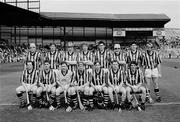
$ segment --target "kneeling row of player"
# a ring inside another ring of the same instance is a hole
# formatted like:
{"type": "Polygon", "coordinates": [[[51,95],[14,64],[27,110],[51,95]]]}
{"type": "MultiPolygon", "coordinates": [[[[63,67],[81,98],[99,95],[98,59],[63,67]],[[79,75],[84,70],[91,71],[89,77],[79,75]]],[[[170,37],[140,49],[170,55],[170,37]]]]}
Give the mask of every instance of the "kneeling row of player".
{"type": "Polygon", "coordinates": [[[110,69],[105,69],[101,68],[100,63],[95,61],[94,68],[86,70],[84,64],[80,61],[77,66],[77,71],[73,73],[71,70],[68,70],[68,66],[66,62],[62,62],[59,70],[54,70],[50,69],[50,65],[48,61],[44,61],[44,69],[38,72],[35,70],[33,70],[33,64],[30,60],[27,63],[27,68],[23,72],[21,80],[22,85],[17,88],[16,91],[17,95],[20,100],[20,107],[25,107],[26,105],[23,97],[23,93],[26,93],[27,103],[28,109],[30,110],[34,107],[43,107],[48,106],[50,110],[53,110],[62,106],[62,102],[61,97],[65,98],[65,102],[67,106],[66,110],[67,112],[71,111],[79,106],[81,109],[86,110],[84,109],[92,110],[95,106],[102,107],[106,109],[109,105],[113,108],[117,107],[121,111],[125,106],[125,100],[127,100],[126,107],[131,108],[132,106],[132,98],[136,99],[134,107],[138,108],[138,110],[145,110],[145,106],[146,90],[142,85],[143,79],[141,71],[137,68],[137,64],[135,62],[131,62],[130,67],[125,73],[120,69],[117,61],[113,61],[110,69]],[[140,92],[141,100],[141,104],[138,104],[135,94],[140,92]],[[118,99],[121,98],[121,101],[118,99]]]}

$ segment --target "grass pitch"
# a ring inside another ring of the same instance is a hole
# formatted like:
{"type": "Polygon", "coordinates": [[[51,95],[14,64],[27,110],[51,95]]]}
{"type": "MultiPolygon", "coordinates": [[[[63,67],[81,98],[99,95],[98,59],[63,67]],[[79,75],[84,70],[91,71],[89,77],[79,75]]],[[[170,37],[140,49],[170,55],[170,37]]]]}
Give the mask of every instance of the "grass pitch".
{"type": "MultiPolygon", "coordinates": [[[[91,112],[83,112],[79,110],[74,111],[67,114],[64,109],[54,110],[56,111],[50,111],[46,109],[36,109],[29,111],[26,109],[19,109],[17,105],[18,104],[18,100],[15,93],[15,88],[19,86],[20,84],[19,80],[24,66],[20,63],[8,64],[0,64],[0,122],[55,122],[59,121],[72,122],[86,122],[84,121],[91,122],[111,122],[115,121],[120,122],[174,122],[180,122],[180,62],[176,59],[167,60],[163,60],[162,67],[162,77],[159,81],[160,92],[162,99],[162,103],[158,104],[156,103],[153,105],[149,105],[146,107],[146,111],[142,112],[134,111],[136,110],[130,111],[123,111],[122,113],[118,113],[117,110],[98,110],[96,109],[91,112]]],[[[153,94],[153,89],[151,89],[151,90],[153,94]]]]}

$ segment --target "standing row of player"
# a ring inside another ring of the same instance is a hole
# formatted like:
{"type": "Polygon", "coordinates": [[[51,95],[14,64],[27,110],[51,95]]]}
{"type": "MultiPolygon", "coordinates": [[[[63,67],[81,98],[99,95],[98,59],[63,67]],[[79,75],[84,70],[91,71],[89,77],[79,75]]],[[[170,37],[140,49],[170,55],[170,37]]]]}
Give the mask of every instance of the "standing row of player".
{"type": "MultiPolygon", "coordinates": [[[[79,52],[74,52],[72,43],[69,43],[69,47],[67,51],[58,53],[54,44],[50,45],[51,51],[44,56],[43,56],[38,52],[36,52],[36,47],[34,44],[30,44],[30,52],[27,54],[26,63],[27,64],[22,77],[22,86],[16,88],[17,94],[21,101],[21,105],[24,106],[22,94],[24,92],[33,92],[32,99],[32,103],[35,103],[37,97],[39,103],[42,103],[42,94],[47,93],[46,95],[50,105],[50,109],[54,111],[54,101],[56,101],[57,109],[60,105],[60,96],[63,92],[65,98],[65,102],[68,106],[66,110],[70,111],[78,106],[83,109],[85,106],[89,109],[93,108],[94,100],[94,95],[98,96],[102,96],[103,100],[102,105],[106,108],[110,100],[113,107],[117,105],[120,112],[124,106],[124,102],[127,97],[128,103],[129,106],[131,102],[132,94],[133,93],[141,92],[141,105],[138,109],[145,109],[144,105],[146,96],[147,95],[148,100],[152,101],[150,94],[149,88],[151,80],[153,81],[154,85],[154,90],[158,99],[155,100],[160,101],[159,90],[157,82],[158,78],[160,75],[160,65],[161,61],[159,57],[158,53],[152,50],[152,44],[147,44],[147,51],[144,51],[143,53],[136,50],[137,45],[133,44],[130,51],[125,54],[121,51],[119,44],[115,44],[113,52],[105,49],[105,44],[100,41],[98,50],[94,52],[88,51],[88,48],[86,44],[83,45],[83,50],[79,52]],[[121,93],[121,102],[119,102],[119,93],[121,93]],[[142,86],[144,79],[145,76],[145,87],[142,86]],[[114,102],[113,93],[116,97],[116,102],[114,102]],[[32,67],[28,65],[33,65],[32,69],[28,67],[32,67]],[[28,69],[33,70],[29,73],[28,69]],[[42,68],[39,66],[45,66],[42,68]],[[83,104],[80,104],[82,100],[83,104]],[[59,63],[61,64],[59,68],[59,63]],[[51,70],[56,69],[58,70],[51,70]]],[[[43,104],[39,104],[40,106],[43,104]]]]}

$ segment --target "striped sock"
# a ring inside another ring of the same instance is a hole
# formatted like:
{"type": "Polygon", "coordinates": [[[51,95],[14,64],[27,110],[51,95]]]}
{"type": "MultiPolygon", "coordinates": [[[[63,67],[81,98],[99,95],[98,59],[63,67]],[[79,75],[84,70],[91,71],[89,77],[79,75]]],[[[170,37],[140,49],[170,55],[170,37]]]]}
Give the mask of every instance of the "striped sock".
{"type": "Polygon", "coordinates": [[[104,94],[104,103],[107,107],[107,105],[109,101],[109,95],[108,94],[104,94]]]}
{"type": "Polygon", "coordinates": [[[50,105],[53,105],[55,100],[55,95],[51,94],[50,97],[50,105]]]}
{"type": "Polygon", "coordinates": [[[38,99],[38,103],[39,105],[43,105],[43,103],[42,96],[38,96],[37,99],[38,99]]]}
{"type": "Polygon", "coordinates": [[[159,90],[159,88],[155,89],[154,90],[154,91],[156,95],[156,97],[160,97],[159,90]]]}
{"type": "Polygon", "coordinates": [[[87,95],[83,95],[82,102],[83,100],[83,106],[86,106],[87,105],[88,97],[87,95]]]}
{"type": "Polygon", "coordinates": [[[67,102],[68,106],[72,107],[71,97],[68,95],[67,96],[67,102]]]}
{"type": "Polygon", "coordinates": [[[70,96],[72,101],[75,107],[76,105],[77,107],[78,102],[77,101],[77,95],[75,94],[76,95],[72,95],[70,96]]]}
{"type": "Polygon", "coordinates": [[[23,96],[23,94],[21,93],[19,94],[17,94],[18,99],[19,98],[21,106],[22,105],[26,104],[25,103],[23,96]]]}
{"type": "Polygon", "coordinates": [[[93,99],[93,95],[89,95],[89,103],[92,108],[94,106],[93,99]]]}
{"type": "Polygon", "coordinates": [[[35,105],[36,101],[36,94],[32,94],[32,104],[35,105]]]}
{"type": "Polygon", "coordinates": [[[56,97],[57,107],[60,107],[60,103],[61,105],[60,100],[60,95],[57,95],[56,97]]]}

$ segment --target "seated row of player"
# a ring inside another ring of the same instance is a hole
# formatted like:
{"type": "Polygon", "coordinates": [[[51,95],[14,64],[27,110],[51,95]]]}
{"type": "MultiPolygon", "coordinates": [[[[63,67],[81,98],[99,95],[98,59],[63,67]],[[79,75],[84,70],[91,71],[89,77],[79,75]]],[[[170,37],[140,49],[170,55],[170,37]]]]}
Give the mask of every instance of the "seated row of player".
{"type": "Polygon", "coordinates": [[[27,102],[27,106],[29,110],[35,107],[43,107],[48,106],[50,110],[61,107],[63,103],[65,102],[65,105],[67,105],[66,111],[69,112],[78,107],[83,110],[91,110],[95,107],[99,107],[107,109],[108,107],[115,108],[117,107],[120,113],[124,108],[132,108],[132,106],[140,110],[145,110],[145,106],[146,90],[143,86],[143,78],[141,70],[137,66],[137,62],[130,62],[130,68],[124,73],[119,67],[119,63],[115,60],[111,62],[111,69],[101,68],[100,62],[96,61],[93,69],[88,69],[86,70],[84,62],[78,62],[77,66],[77,70],[74,72],[68,69],[68,65],[66,62],[62,62],[59,70],[53,70],[50,68],[50,64],[48,60],[44,60],[44,69],[39,71],[33,69],[33,65],[34,65],[32,61],[27,61],[27,66],[22,75],[21,82],[22,84],[16,90],[17,95],[20,100],[20,107],[25,107],[26,103],[23,97],[23,93],[26,93],[27,102]],[[140,94],[141,102],[137,101],[136,92],[140,94]],[[60,98],[64,98],[64,101],[62,99],[60,98]],[[125,105],[125,100],[127,101],[125,105]]]}
{"type": "MultiPolygon", "coordinates": [[[[147,44],[147,51],[145,51],[144,56],[144,65],[142,70],[144,74],[145,78],[146,94],[149,101],[152,101],[152,98],[150,96],[150,90],[147,90],[149,89],[151,80],[153,81],[154,89],[154,90],[156,94],[156,99],[158,102],[162,100],[161,99],[159,95],[158,80],[158,76],[161,76],[161,72],[159,67],[161,62],[161,61],[158,54],[154,51],[152,49],[152,44],[147,44]]],[[[114,46],[114,50],[112,54],[113,54],[110,61],[114,61],[115,60],[120,64],[130,64],[130,62],[140,63],[138,62],[143,60],[139,60],[141,56],[141,53],[135,49],[138,47],[134,44],[132,44],[131,48],[132,50],[128,52],[127,52],[128,60],[125,62],[124,63],[123,53],[121,53],[119,44],[115,44],[114,46]]],[[[76,61],[74,57],[76,57],[75,54],[77,54],[73,52],[73,45],[69,45],[69,47],[67,51],[63,52],[61,56],[65,58],[62,60],[64,60],[70,64],[72,64],[67,67],[72,71],[77,71],[75,63],[76,61]]],[[[99,63],[101,67],[105,68],[109,67],[107,64],[107,60],[106,56],[108,51],[105,51],[105,47],[104,43],[100,42],[99,45],[99,51],[98,49],[95,55],[96,59],[99,63]]],[[[26,62],[28,61],[32,61],[34,64],[36,70],[39,64],[39,58],[38,58],[40,54],[37,52],[36,51],[36,47],[34,43],[30,44],[30,51],[27,55],[26,58],[26,62]]],[[[91,65],[93,64],[90,60],[92,56],[90,52],[87,49],[87,45],[84,45],[80,55],[79,56],[79,61],[83,61],[83,62],[88,65],[85,65],[85,69],[91,68],[90,64],[91,65]]],[[[53,69],[57,69],[57,65],[58,66],[56,61],[57,53],[55,47],[56,46],[52,44],[51,47],[51,51],[47,53],[46,57],[50,57],[48,58],[47,58],[50,62],[50,68],[53,69]]],[[[36,98],[31,95],[30,97],[34,98],[36,98]]],[[[124,71],[123,68],[122,66],[122,70],[124,71]]],[[[104,97],[106,96],[105,94],[104,97]]]]}

